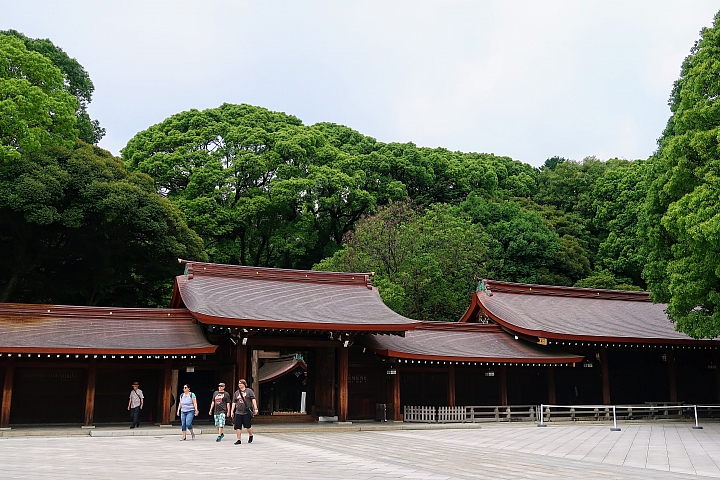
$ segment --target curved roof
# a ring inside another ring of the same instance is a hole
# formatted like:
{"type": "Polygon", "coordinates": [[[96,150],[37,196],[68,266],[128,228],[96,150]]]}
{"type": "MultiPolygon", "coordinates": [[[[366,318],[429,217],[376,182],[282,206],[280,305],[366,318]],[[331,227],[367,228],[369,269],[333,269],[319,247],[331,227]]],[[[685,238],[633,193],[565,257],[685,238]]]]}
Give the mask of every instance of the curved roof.
{"type": "Polygon", "coordinates": [[[217,347],[208,342],[188,311],[184,309],[121,308],[15,304],[0,304],[0,352],[5,353],[144,354],[193,354],[214,353],[217,347]]]}
{"type": "Polygon", "coordinates": [[[667,305],[652,303],[649,293],[625,291],[523,284],[485,280],[488,291],[479,291],[474,294],[470,308],[460,321],[471,322],[480,314],[517,333],[531,336],[567,340],[651,343],[669,343],[716,344],[720,342],[708,340],[696,340],[676,330],[665,312],[667,305]]]}
{"type": "Polygon", "coordinates": [[[307,367],[305,363],[293,357],[288,358],[283,358],[276,360],[270,360],[258,369],[259,382],[263,383],[274,380],[283,376],[288,373],[292,372],[296,367],[300,367],[307,371],[307,367]]]}
{"type": "Polygon", "coordinates": [[[368,335],[363,338],[363,343],[376,353],[390,357],[406,359],[508,363],[554,364],[581,362],[584,357],[551,351],[520,340],[516,340],[497,325],[473,325],[448,322],[424,322],[414,330],[406,333],[405,337],[381,335],[368,335]]]}
{"type": "Polygon", "coordinates": [[[176,277],[176,293],[173,299],[173,306],[183,303],[199,321],[210,324],[259,328],[340,331],[399,332],[413,329],[418,322],[395,313],[383,303],[376,288],[370,285],[370,274],[323,272],[212,264],[186,261],[186,274],[176,277]]]}

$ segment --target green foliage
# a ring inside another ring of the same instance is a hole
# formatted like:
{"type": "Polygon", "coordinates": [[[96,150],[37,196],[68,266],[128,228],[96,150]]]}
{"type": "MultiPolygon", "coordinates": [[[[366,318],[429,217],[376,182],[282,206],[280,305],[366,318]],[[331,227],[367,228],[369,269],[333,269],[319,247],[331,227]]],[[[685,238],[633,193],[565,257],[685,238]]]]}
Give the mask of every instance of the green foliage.
{"type": "Polygon", "coordinates": [[[607,270],[600,270],[574,284],[575,287],[619,290],[642,291],[642,288],[633,285],[615,277],[613,273],[607,270]]]}
{"type": "Polygon", "coordinates": [[[425,320],[456,321],[465,310],[474,287],[473,275],[485,275],[489,238],[478,225],[474,225],[458,208],[445,205],[433,205],[424,212],[414,209],[409,203],[399,202],[379,209],[376,215],[364,218],[358,222],[354,231],[347,234],[344,248],[315,266],[314,270],[339,271],[374,271],[376,275],[373,280],[386,304],[397,312],[409,317],[425,320]]]}
{"type": "Polygon", "coordinates": [[[62,73],[43,55],[29,51],[21,41],[11,36],[0,35],[0,164],[18,160],[24,154],[37,151],[46,146],[56,144],[71,145],[77,133],[75,129],[76,119],[74,113],[78,104],[76,98],[64,90],[62,73]]]}
{"type": "Polygon", "coordinates": [[[720,12],[715,18],[713,27],[701,30],[701,37],[683,63],[680,78],[675,82],[669,103],[672,115],[659,142],[659,148],[652,160],[652,182],[649,187],[642,232],[647,248],[647,261],[643,273],[655,301],[669,302],[668,313],[677,324],[678,329],[694,337],[716,338],[720,333],[720,201],[720,72],[720,12]]]}
{"type": "Polygon", "coordinates": [[[76,126],[80,140],[96,145],[105,134],[105,129],[100,126],[98,121],[90,118],[87,112],[87,106],[91,102],[94,86],[86,70],[76,59],[70,57],[59,47],[55,45],[48,39],[32,39],[15,30],[0,31],[0,37],[4,36],[16,38],[22,41],[28,51],[39,53],[51,61],[53,65],[61,71],[63,76],[63,89],[77,98],[78,102],[75,114],[77,119],[76,126]]]}
{"type": "Polygon", "coordinates": [[[121,160],[99,148],[78,142],[73,149],[54,146],[0,164],[0,245],[5,254],[0,260],[0,300],[37,303],[96,304],[127,306],[166,305],[172,290],[172,277],[178,273],[177,257],[205,259],[201,239],[188,228],[181,213],[166,199],[156,194],[152,180],[146,175],[127,172],[121,160]]]}

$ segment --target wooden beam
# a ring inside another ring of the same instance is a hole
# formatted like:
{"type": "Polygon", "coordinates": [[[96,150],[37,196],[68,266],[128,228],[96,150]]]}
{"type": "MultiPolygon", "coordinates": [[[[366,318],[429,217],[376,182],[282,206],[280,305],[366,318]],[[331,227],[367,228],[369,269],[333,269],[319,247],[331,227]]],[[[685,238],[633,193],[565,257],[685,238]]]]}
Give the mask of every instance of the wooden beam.
{"type": "Polygon", "coordinates": [[[86,390],[84,425],[87,427],[93,425],[94,415],[94,408],[96,385],[96,359],[90,358],[88,364],[86,390]]]}
{"type": "Polygon", "coordinates": [[[455,366],[451,364],[452,365],[448,365],[448,405],[454,408],[456,401],[456,397],[455,374],[455,366]]]}
{"type": "Polygon", "coordinates": [[[678,402],[676,375],[676,370],[675,353],[673,350],[669,350],[666,354],[667,365],[668,371],[668,378],[669,390],[670,402],[678,402]]]}
{"type": "Polygon", "coordinates": [[[556,398],[555,375],[554,366],[547,367],[548,398],[548,404],[556,404],[556,398]]]}
{"type": "Polygon", "coordinates": [[[501,365],[499,371],[500,369],[500,397],[502,406],[508,406],[507,383],[507,368],[505,365],[501,365]]]}
{"type": "Polygon", "coordinates": [[[15,359],[11,357],[6,364],[3,387],[2,404],[0,408],[0,428],[9,428],[9,423],[11,407],[15,359]]]}
{"type": "Polygon", "coordinates": [[[253,349],[252,353],[251,364],[252,385],[252,389],[255,394],[257,403],[259,408],[261,408],[260,398],[259,379],[259,363],[258,350],[253,349]]]}
{"type": "Polygon", "coordinates": [[[282,337],[266,337],[250,336],[248,339],[248,345],[254,347],[318,347],[336,347],[340,345],[340,342],[336,340],[322,339],[282,337]]]}
{"type": "Polygon", "coordinates": [[[392,404],[393,410],[392,415],[392,419],[397,422],[403,419],[402,418],[400,412],[400,372],[398,369],[398,373],[392,376],[392,398],[393,402],[392,404]]]}
{"type": "Polygon", "coordinates": [[[720,404],[720,351],[713,354],[714,363],[715,367],[715,378],[716,400],[720,404]]]}
{"type": "Polygon", "coordinates": [[[172,360],[170,359],[165,360],[163,376],[162,401],[161,414],[160,421],[161,425],[170,425],[170,400],[172,384],[172,360]]]}
{"type": "Polygon", "coordinates": [[[609,368],[608,351],[607,347],[603,347],[600,351],[601,375],[602,379],[602,383],[603,405],[611,405],[610,387],[609,376],[609,368]]]}
{"type": "Polygon", "coordinates": [[[348,360],[348,348],[344,347],[338,347],[338,373],[337,377],[338,381],[338,420],[344,422],[348,420],[348,374],[349,369],[348,360]]]}
{"type": "Polygon", "coordinates": [[[236,362],[235,360],[236,367],[235,371],[238,378],[234,380],[233,385],[236,385],[239,379],[247,379],[247,353],[248,349],[246,345],[243,345],[239,343],[236,348],[236,362]]]}

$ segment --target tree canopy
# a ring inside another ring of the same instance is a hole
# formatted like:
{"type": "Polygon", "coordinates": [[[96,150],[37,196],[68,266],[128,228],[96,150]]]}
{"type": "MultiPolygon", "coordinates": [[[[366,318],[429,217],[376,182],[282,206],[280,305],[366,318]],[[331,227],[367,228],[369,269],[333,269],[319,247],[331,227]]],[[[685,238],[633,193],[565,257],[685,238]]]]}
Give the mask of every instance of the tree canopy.
{"type": "Polygon", "coordinates": [[[647,262],[642,273],[655,300],[669,303],[668,313],[677,324],[677,328],[694,337],[715,337],[720,335],[720,201],[720,62],[720,12],[715,18],[713,26],[702,30],[700,37],[683,63],[679,80],[675,82],[669,102],[672,114],[659,141],[659,149],[650,161],[652,172],[645,207],[646,216],[642,232],[646,247],[647,262]]]}
{"type": "Polygon", "coordinates": [[[147,305],[166,305],[172,288],[171,278],[178,273],[177,257],[206,259],[201,240],[187,225],[177,207],[156,193],[152,179],[144,174],[128,172],[121,161],[104,150],[78,141],[73,148],[50,146],[11,162],[0,163],[0,244],[5,254],[0,259],[0,301],[132,306],[147,305]]]}
{"type": "Polygon", "coordinates": [[[467,308],[469,299],[475,285],[473,276],[485,276],[484,266],[488,255],[490,238],[457,207],[436,204],[423,211],[406,202],[396,202],[378,210],[376,215],[361,218],[353,231],[346,235],[344,248],[315,265],[315,270],[376,272],[372,283],[377,286],[385,303],[396,311],[408,317],[425,320],[456,321],[467,308]]]}
{"type": "Polygon", "coordinates": [[[88,73],[76,59],[72,58],[59,47],[55,45],[48,39],[32,39],[15,30],[0,31],[0,37],[5,36],[16,38],[22,42],[28,51],[39,53],[51,61],[53,65],[59,69],[63,77],[63,89],[68,93],[76,97],[78,103],[75,114],[77,119],[76,126],[79,138],[88,143],[97,144],[105,134],[105,129],[101,127],[97,120],[92,120],[87,112],[87,107],[91,101],[94,90],[94,85],[88,73]]]}

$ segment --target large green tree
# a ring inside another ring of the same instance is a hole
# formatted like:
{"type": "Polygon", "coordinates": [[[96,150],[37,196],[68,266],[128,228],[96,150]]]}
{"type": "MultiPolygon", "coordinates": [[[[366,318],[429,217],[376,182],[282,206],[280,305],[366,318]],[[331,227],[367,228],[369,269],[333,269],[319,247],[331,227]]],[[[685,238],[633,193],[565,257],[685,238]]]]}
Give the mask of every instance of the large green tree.
{"type": "Polygon", "coordinates": [[[409,317],[423,320],[456,321],[466,309],[475,284],[473,275],[484,276],[490,240],[479,225],[475,225],[456,207],[436,204],[424,211],[413,208],[408,202],[394,202],[358,222],[354,231],[348,233],[344,248],[315,266],[314,270],[376,272],[373,282],[386,304],[397,312],[409,317]]]}
{"type": "Polygon", "coordinates": [[[667,310],[678,329],[694,337],[714,338],[720,335],[720,200],[720,75],[720,13],[715,16],[713,27],[702,29],[700,37],[683,63],[679,80],[675,82],[669,102],[672,114],[659,142],[659,149],[651,160],[653,180],[649,187],[643,233],[647,248],[647,262],[643,273],[655,301],[670,303],[667,310]]]}
{"type": "Polygon", "coordinates": [[[172,288],[172,277],[178,273],[177,257],[205,259],[201,239],[189,229],[177,207],[156,193],[152,179],[144,174],[127,172],[122,161],[101,149],[78,141],[74,147],[51,146],[0,164],[0,247],[4,253],[0,259],[0,302],[62,303],[88,305],[98,304],[128,306],[167,305],[172,288]]]}
{"type": "Polygon", "coordinates": [[[76,126],[79,138],[88,143],[97,144],[105,134],[105,129],[100,126],[99,121],[90,119],[87,108],[92,99],[92,95],[94,91],[94,85],[88,73],[81,64],[48,39],[32,39],[15,30],[0,31],[0,36],[8,36],[19,39],[24,44],[28,51],[39,53],[51,61],[61,72],[63,76],[63,89],[67,92],[76,97],[78,102],[75,114],[77,119],[76,126]]]}
{"type": "Polygon", "coordinates": [[[22,155],[37,151],[46,146],[57,144],[71,146],[77,134],[75,111],[78,105],[77,99],[65,90],[61,71],[46,57],[38,53],[29,51],[21,41],[12,36],[0,35],[0,164],[18,160],[22,155]]]}

